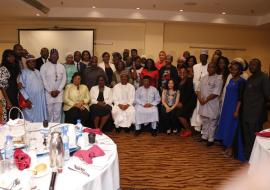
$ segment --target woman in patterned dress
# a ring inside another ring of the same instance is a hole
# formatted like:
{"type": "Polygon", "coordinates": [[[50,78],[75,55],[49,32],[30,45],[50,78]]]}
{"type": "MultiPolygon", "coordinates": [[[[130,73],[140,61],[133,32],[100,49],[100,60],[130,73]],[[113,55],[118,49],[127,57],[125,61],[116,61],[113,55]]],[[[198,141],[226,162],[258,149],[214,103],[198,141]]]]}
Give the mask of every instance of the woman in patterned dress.
{"type": "Polygon", "coordinates": [[[9,99],[6,93],[6,89],[8,86],[8,79],[10,78],[10,74],[9,72],[5,66],[1,66],[0,69],[0,124],[4,124],[7,120],[7,110],[6,108],[11,106],[10,100],[9,99]]]}

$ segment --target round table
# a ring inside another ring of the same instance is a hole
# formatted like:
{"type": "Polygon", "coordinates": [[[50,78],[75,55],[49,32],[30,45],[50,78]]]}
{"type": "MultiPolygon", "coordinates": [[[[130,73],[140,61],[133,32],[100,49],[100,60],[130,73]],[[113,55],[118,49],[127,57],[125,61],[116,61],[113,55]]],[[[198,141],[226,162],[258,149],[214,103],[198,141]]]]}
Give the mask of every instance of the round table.
{"type": "MultiPolygon", "coordinates": [[[[250,158],[249,163],[250,165],[249,170],[249,174],[253,174],[257,172],[259,170],[263,169],[270,164],[270,138],[263,137],[257,136],[255,140],[254,144],[250,158]]],[[[267,129],[263,131],[266,132],[270,132],[270,129],[267,129]]]]}
{"type": "MultiPolygon", "coordinates": [[[[120,188],[119,177],[119,166],[117,148],[116,144],[107,136],[104,134],[100,135],[96,135],[96,141],[95,145],[99,146],[105,153],[105,156],[93,158],[93,164],[88,164],[81,160],[75,157],[71,157],[68,161],[65,161],[63,171],[62,173],[57,174],[55,185],[55,190],[87,190],[91,189],[96,190],[117,190],[120,188]],[[70,167],[74,168],[74,164],[78,165],[86,170],[90,175],[89,177],[78,172],[73,171],[67,168],[70,167]]],[[[22,182],[15,190],[22,188],[23,189],[29,189],[29,182],[31,187],[35,186],[40,190],[48,190],[49,188],[51,177],[51,169],[43,176],[38,178],[34,178],[30,171],[27,169],[20,171],[18,169],[14,169],[0,176],[0,185],[1,183],[1,178],[7,178],[11,181],[17,178],[22,182]]],[[[43,139],[40,130],[42,127],[42,123],[28,123],[26,128],[31,129],[31,137],[35,133],[36,138],[41,140],[37,142],[42,144],[43,139]]],[[[46,163],[49,167],[49,158],[48,154],[45,154],[33,159],[32,158],[31,167],[39,163],[46,163]]],[[[92,145],[87,144],[81,149],[89,149],[92,145]]],[[[61,127],[67,125],[72,125],[70,124],[60,124],[56,127],[61,127]]],[[[85,141],[88,141],[84,134],[81,138],[85,141]]],[[[49,127],[53,126],[56,124],[50,123],[49,127]]],[[[3,135],[3,130],[1,130],[0,135],[3,135]]],[[[25,152],[30,154],[34,151],[30,152],[25,152]]]]}

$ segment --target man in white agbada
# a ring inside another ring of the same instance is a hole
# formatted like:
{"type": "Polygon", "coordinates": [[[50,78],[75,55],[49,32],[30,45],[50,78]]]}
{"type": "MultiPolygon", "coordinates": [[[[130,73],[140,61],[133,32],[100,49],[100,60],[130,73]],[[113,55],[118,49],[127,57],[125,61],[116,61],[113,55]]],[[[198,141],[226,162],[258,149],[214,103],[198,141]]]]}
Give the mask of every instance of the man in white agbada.
{"type": "Polygon", "coordinates": [[[223,83],[222,76],[216,74],[217,66],[213,63],[209,63],[208,66],[208,72],[209,74],[201,79],[201,81],[197,90],[197,95],[200,105],[199,110],[198,112],[201,117],[202,123],[202,132],[201,141],[208,141],[206,146],[212,146],[214,143],[215,130],[216,130],[219,115],[220,105],[220,101],[219,97],[221,94],[223,83]]]}
{"type": "Polygon", "coordinates": [[[42,122],[47,119],[47,107],[46,103],[45,92],[43,82],[40,73],[36,68],[35,70],[36,64],[36,60],[33,55],[28,55],[26,59],[26,65],[27,67],[23,69],[20,76],[19,77],[19,84],[20,82],[22,87],[20,90],[21,93],[26,100],[27,104],[27,108],[23,109],[22,111],[26,120],[33,122],[42,122]]]}
{"type": "Polygon", "coordinates": [[[46,97],[48,112],[48,120],[51,122],[60,123],[62,110],[63,94],[63,88],[65,87],[66,81],[66,72],[64,66],[61,64],[57,63],[59,56],[58,52],[56,49],[52,49],[50,53],[50,57],[49,59],[50,61],[45,64],[43,64],[40,71],[44,85],[46,92],[46,97]]]}
{"type": "Polygon", "coordinates": [[[135,121],[135,126],[136,130],[135,132],[135,136],[139,135],[141,131],[141,125],[151,123],[152,131],[152,135],[155,136],[157,135],[157,131],[156,126],[157,128],[157,122],[159,121],[157,105],[160,103],[160,96],[158,90],[154,87],[150,86],[150,82],[151,78],[149,76],[145,76],[143,79],[143,86],[139,87],[136,92],[135,101],[136,105],[135,108],[136,112],[135,121]]]}
{"type": "MultiPolygon", "coordinates": [[[[193,66],[194,76],[193,80],[194,88],[194,89],[197,95],[197,93],[198,87],[200,83],[202,77],[208,75],[207,69],[208,65],[208,50],[202,49],[200,53],[200,59],[201,63],[199,63],[193,66]]],[[[200,105],[199,101],[197,99],[197,105],[193,113],[191,120],[191,126],[193,126],[194,127],[196,131],[200,132],[202,123],[200,116],[198,113],[198,112],[200,105]]]]}
{"type": "Polygon", "coordinates": [[[119,133],[120,131],[120,127],[125,128],[128,132],[131,125],[131,124],[135,122],[135,110],[133,105],[135,96],[135,90],[134,86],[129,83],[128,82],[129,78],[128,77],[128,72],[124,71],[120,74],[120,78],[121,82],[114,86],[113,91],[113,99],[114,105],[112,109],[112,115],[116,129],[116,132],[119,133]]]}

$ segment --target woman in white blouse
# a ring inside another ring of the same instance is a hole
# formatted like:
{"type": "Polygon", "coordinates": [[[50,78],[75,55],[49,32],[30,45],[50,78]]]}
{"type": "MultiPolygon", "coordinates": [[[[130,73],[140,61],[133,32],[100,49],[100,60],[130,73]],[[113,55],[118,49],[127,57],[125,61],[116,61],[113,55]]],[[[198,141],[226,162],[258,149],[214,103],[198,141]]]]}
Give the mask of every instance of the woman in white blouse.
{"type": "Polygon", "coordinates": [[[76,124],[79,118],[82,122],[83,126],[89,126],[89,110],[90,96],[89,91],[86,85],[81,84],[81,77],[79,73],[80,72],[75,72],[72,77],[71,84],[69,84],[65,87],[64,96],[64,109],[63,107],[65,114],[65,122],[68,123],[76,124]]]}
{"type": "Polygon", "coordinates": [[[90,105],[92,120],[93,118],[94,127],[102,129],[107,122],[109,120],[112,108],[112,89],[106,86],[105,85],[106,80],[104,76],[100,75],[102,76],[97,77],[97,85],[91,88],[90,92],[91,102],[91,107],[90,105]]]}
{"type": "Polygon", "coordinates": [[[113,74],[116,70],[115,65],[111,63],[110,62],[110,54],[108,52],[104,52],[102,55],[103,62],[102,62],[97,65],[104,70],[107,76],[108,80],[107,83],[108,81],[109,86],[111,85],[113,74]]]}

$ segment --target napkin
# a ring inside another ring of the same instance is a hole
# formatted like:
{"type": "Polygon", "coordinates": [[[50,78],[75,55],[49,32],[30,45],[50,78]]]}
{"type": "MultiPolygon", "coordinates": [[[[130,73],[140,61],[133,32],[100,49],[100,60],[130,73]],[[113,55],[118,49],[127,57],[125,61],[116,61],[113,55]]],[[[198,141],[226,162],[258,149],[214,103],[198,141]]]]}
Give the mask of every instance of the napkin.
{"type": "Polygon", "coordinates": [[[19,170],[23,170],[30,167],[31,159],[29,155],[25,153],[20,149],[16,149],[14,153],[14,157],[15,163],[17,167],[19,170]]]}
{"type": "Polygon", "coordinates": [[[102,131],[99,129],[85,128],[84,130],[83,128],[83,132],[88,133],[90,133],[95,134],[102,135],[102,131]]]}
{"type": "Polygon", "coordinates": [[[270,132],[260,132],[256,133],[256,136],[265,137],[270,138],[270,132]]]}
{"type": "Polygon", "coordinates": [[[87,150],[80,150],[74,153],[74,157],[75,156],[85,161],[86,163],[91,164],[93,163],[92,158],[96,157],[103,156],[105,155],[104,151],[98,146],[97,145],[93,145],[92,147],[87,150]]]}

